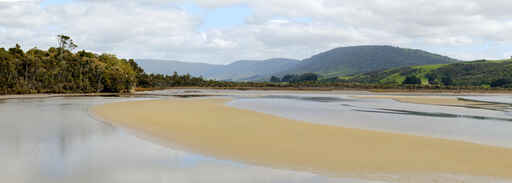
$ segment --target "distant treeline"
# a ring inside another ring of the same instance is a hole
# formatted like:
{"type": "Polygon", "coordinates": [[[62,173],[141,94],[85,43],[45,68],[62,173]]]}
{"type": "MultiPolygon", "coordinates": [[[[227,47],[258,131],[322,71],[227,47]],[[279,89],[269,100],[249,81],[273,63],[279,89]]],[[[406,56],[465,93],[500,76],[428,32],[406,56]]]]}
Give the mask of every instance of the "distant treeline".
{"type": "Polygon", "coordinates": [[[270,82],[277,83],[281,82],[292,83],[297,83],[306,82],[317,81],[319,77],[317,74],[311,73],[306,73],[302,74],[288,74],[280,78],[276,76],[272,76],[270,80],[270,82]]]}

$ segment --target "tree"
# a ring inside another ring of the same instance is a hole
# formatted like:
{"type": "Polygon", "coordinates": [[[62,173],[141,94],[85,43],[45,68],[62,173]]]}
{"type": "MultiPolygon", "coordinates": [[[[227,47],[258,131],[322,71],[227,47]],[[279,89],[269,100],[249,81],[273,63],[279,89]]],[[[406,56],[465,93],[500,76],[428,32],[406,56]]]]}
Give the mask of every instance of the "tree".
{"type": "Polygon", "coordinates": [[[434,73],[429,73],[424,76],[428,79],[429,84],[434,85],[440,84],[438,77],[438,75],[434,73]]]}
{"type": "Polygon", "coordinates": [[[299,82],[312,81],[317,81],[318,79],[318,75],[313,73],[303,73],[305,74],[300,75],[298,80],[299,82]]]}
{"type": "Polygon", "coordinates": [[[441,81],[444,85],[449,86],[454,85],[454,83],[453,79],[449,76],[446,76],[442,78],[441,81]]]}
{"type": "Polygon", "coordinates": [[[61,51],[61,55],[63,51],[67,49],[72,50],[73,50],[78,47],[71,38],[71,37],[64,35],[58,35],[57,37],[58,41],[58,45],[61,51]]]}
{"type": "Polygon", "coordinates": [[[410,75],[412,76],[407,76],[405,80],[404,80],[402,84],[407,85],[418,85],[422,83],[421,79],[414,75],[410,75]]]}
{"type": "Polygon", "coordinates": [[[507,85],[512,84],[512,81],[510,79],[506,79],[502,78],[503,79],[498,79],[494,81],[491,83],[491,87],[503,87],[507,85]]]}
{"type": "Polygon", "coordinates": [[[277,76],[272,76],[270,80],[270,82],[272,82],[276,83],[281,82],[280,78],[276,77],[277,76]]]}
{"type": "Polygon", "coordinates": [[[284,76],[281,80],[283,82],[293,82],[295,80],[296,76],[291,74],[288,74],[284,76]]]}

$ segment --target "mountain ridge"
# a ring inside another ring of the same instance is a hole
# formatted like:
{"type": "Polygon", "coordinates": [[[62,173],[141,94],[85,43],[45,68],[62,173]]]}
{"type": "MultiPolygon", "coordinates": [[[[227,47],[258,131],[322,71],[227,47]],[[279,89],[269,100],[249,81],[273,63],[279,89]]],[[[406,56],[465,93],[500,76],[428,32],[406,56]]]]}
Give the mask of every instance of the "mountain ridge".
{"type": "Polygon", "coordinates": [[[159,64],[149,63],[156,61],[151,59],[135,59],[145,70],[151,73],[170,74],[175,71],[181,74],[190,74],[194,76],[202,76],[209,79],[239,81],[262,81],[267,80],[274,75],[281,77],[288,74],[316,73],[324,77],[330,77],[343,76],[380,70],[400,67],[439,64],[457,63],[459,60],[433,53],[417,49],[403,48],[384,45],[365,45],[361,46],[338,47],[312,56],[308,58],[301,60],[282,58],[275,58],[263,60],[241,60],[225,65],[220,65],[201,63],[171,61],[165,65],[165,61],[160,60],[159,64]]]}
{"type": "Polygon", "coordinates": [[[332,75],[337,76],[348,75],[367,72],[384,69],[408,66],[455,63],[459,60],[417,49],[403,48],[384,45],[364,45],[362,46],[338,47],[312,56],[311,58],[304,59],[298,67],[292,70],[285,71],[285,73],[293,73],[297,74],[311,72],[326,75],[332,75]]]}
{"type": "Polygon", "coordinates": [[[293,67],[298,64],[299,60],[283,58],[270,58],[272,59],[260,60],[239,60],[226,65],[222,65],[202,63],[171,61],[148,59],[136,59],[136,62],[142,67],[150,73],[159,74],[171,74],[176,71],[179,74],[190,74],[194,76],[202,76],[209,79],[224,80],[243,81],[256,76],[265,75],[269,75],[293,67]]]}

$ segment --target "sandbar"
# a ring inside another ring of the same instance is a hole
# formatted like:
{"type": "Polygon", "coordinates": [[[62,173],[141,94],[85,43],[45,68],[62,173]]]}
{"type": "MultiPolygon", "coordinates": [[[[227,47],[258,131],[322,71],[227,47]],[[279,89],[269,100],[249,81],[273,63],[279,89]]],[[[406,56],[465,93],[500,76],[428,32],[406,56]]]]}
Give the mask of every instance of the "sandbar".
{"type": "MultiPolygon", "coordinates": [[[[231,107],[224,105],[230,99],[170,99],[113,103],[93,107],[90,111],[105,121],[142,132],[170,144],[177,145],[187,150],[220,158],[279,168],[307,171],[333,176],[396,175],[416,175],[403,180],[398,177],[396,181],[400,182],[415,181],[414,177],[421,175],[453,175],[487,177],[508,180],[512,180],[512,149],[500,147],[489,146],[457,141],[392,133],[347,128],[309,123],[231,107]]],[[[428,182],[437,180],[433,178],[428,182]]]]}

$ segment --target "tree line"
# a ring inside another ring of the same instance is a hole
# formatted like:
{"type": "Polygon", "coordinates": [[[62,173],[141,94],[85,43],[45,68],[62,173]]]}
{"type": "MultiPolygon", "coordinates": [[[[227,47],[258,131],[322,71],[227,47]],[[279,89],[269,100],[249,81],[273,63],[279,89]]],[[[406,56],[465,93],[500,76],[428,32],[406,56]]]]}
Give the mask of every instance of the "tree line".
{"type": "Polygon", "coordinates": [[[43,50],[36,48],[25,51],[18,44],[14,47],[6,49],[0,47],[0,94],[24,94],[47,93],[93,93],[102,92],[117,93],[132,92],[136,87],[145,88],[157,88],[180,87],[192,86],[197,87],[214,87],[221,88],[244,87],[276,87],[277,85],[269,83],[247,82],[232,82],[224,81],[206,80],[200,77],[194,77],[188,74],[182,75],[175,73],[173,75],[151,74],[146,73],[133,59],[121,59],[111,54],[97,54],[83,50],[75,52],[71,51],[78,47],[69,36],[58,35],[58,47],[52,47],[47,50],[43,50]]]}
{"type": "Polygon", "coordinates": [[[35,48],[26,51],[22,50],[20,44],[8,49],[0,48],[0,94],[17,94],[40,93],[68,93],[72,92],[77,93],[106,92],[127,92],[134,88],[137,81],[136,74],[129,63],[134,61],[132,60],[118,59],[115,55],[103,54],[99,55],[85,51],[71,52],[65,45],[57,48],[52,47],[47,50],[42,50],[35,48]]]}
{"type": "Polygon", "coordinates": [[[285,75],[281,78],[274,76],[271,77],[270,82],[275,83],[283,82],[288,83],[295,83],[310,82],[317,81],[319,77],[317,74],[313,73],[306,73],[302,74],[289,74],[285,75]]]}

